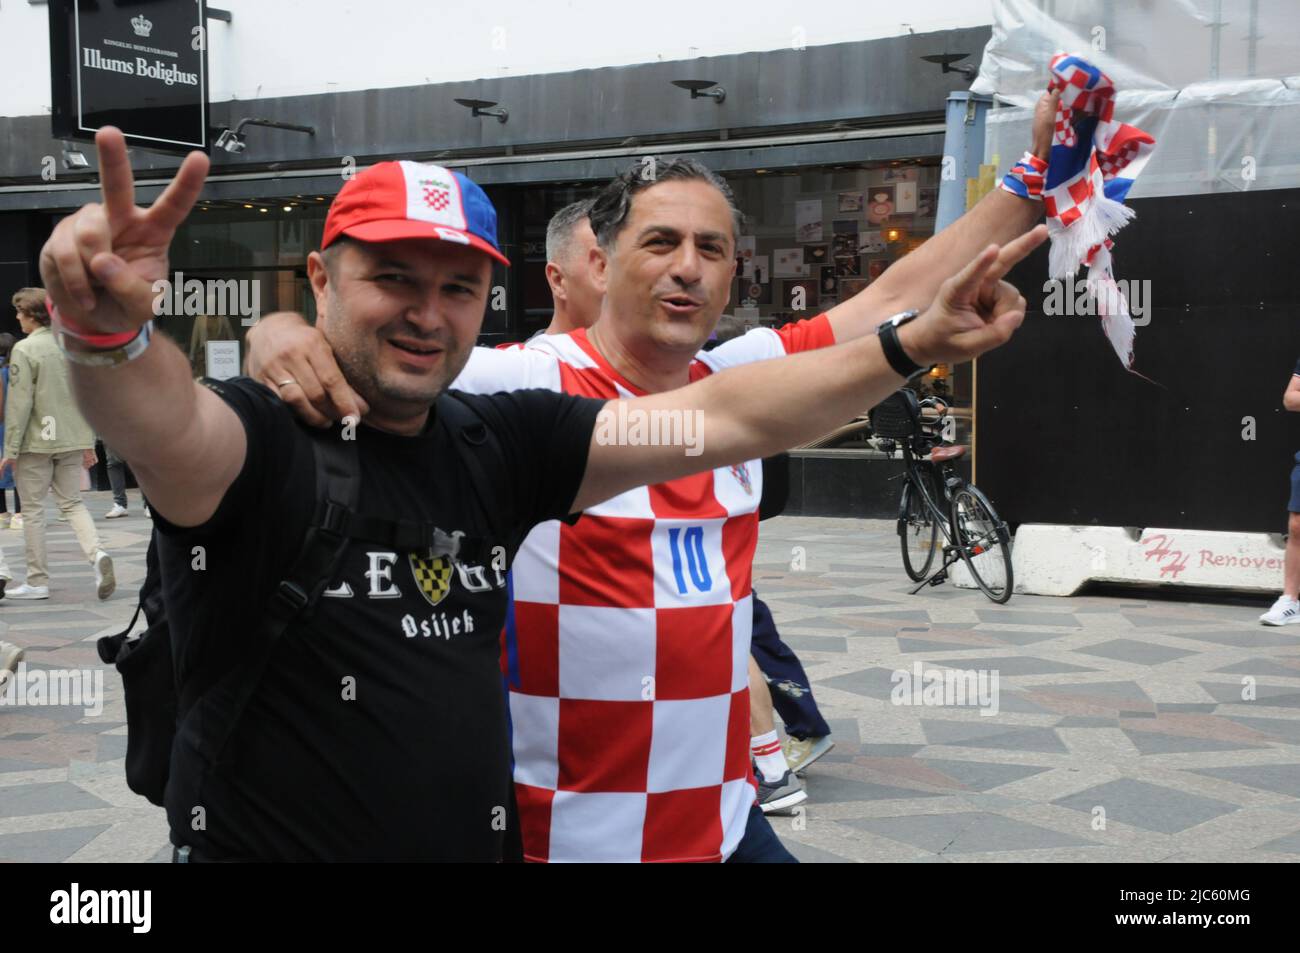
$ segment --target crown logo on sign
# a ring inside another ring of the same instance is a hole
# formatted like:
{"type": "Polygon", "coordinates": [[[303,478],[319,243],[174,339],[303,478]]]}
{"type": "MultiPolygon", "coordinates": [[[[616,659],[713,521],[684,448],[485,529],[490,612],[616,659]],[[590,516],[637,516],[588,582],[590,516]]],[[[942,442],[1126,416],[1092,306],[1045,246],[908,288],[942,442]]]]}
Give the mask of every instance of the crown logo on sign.
{"type": "Polygon", "coordinates": [[[137,35],[143,37],[149,37],[153,26],[152,22],[142,15],[138,15],[132,19],[131,23],[137,35]]]}

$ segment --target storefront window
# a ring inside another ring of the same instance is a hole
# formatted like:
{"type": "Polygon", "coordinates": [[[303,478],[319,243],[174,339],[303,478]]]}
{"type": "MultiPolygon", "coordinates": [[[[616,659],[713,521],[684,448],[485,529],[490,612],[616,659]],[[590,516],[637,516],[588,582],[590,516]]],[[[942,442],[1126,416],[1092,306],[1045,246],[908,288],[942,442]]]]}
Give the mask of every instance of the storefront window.
{"type": "Polygon", "coordinates": [[[251,203],[234,202],[201,204],[178,230],[170,251],[173,288],[171,307],[166,307],[154,323],[174,340],[189,359],[194,376],[216,375],[242,365],[247,331],[257,316],[279,310],[297,311],[315,321],[314,301],[307,282],[306,259],[309,252],[319,247],[328,202],[310,196],[251,203]]]}
{"type": "MultiPolygon", "coordinates": [[[[902,257],[934,235],[940,174],[937,157],[907,162],[788,170],[766,170],[726,175],[746,220],[738,246],[737,274],[728,311],[745,327],[761,326],[776,327],[829,310],[860,293],[902,257]]],[[[925,395],[940,394],[967,408],[971,391],[969,364],[956,370],[945,365],[910,385],[925,395]]]]}

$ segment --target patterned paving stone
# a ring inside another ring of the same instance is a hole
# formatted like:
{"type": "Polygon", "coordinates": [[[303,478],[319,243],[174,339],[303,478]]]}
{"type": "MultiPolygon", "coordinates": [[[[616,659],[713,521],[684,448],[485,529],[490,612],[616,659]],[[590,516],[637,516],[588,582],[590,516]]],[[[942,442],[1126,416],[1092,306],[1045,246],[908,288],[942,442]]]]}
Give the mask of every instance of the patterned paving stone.
{"type": "Polygon", "coordinates": [[[1211,670],[1216,674],[1221,673],[1250,675],[1258,677],[1271,676],[1279,676],[1285,678],[1300,678],[1300,660],[1292,658],[1253,658],[1211,670]]]}
{"type": "Polygon", "coordinates": [[[992,672],[996,671],[1002,676],[1053,674],[1098,671],[1094,668],[1061,662],[1050,659],[1020,656],[1002,656],[998,657],[932,660],[930,664],[965,670],[983,670],[992,672]]]}
{"type": "Polygon", "coordinates": [[[1061,711],[1062,714],[1098,714],[1104,711],[1128,711],[1145,710],[1154,711],[1156,705],[1136,682],[1097,682],[1056,685],[1034,685],[1025,689],[1035,700],[1056,710],[1073,706],[1096,710],[1082,711],[1061,711]]]}
{"type": "MultiPolygon", "coordinates": [[[[1113,591],[1061,599],[1015,595],[1007,606],[994,606],[976,591],[946,585],[909,596],[892,522],[781,517],[762,524],[754,584],[805,663],[837,746],[806,773],[810,797],[801,827],[791,818],[775,819],[773,828],[801,860],[911,862],[1060,860],[1295,861],[1300,858],[1300,719],[1299,636],[1257,624],[1270,599],[1200,603],[1179,596],[1113,591]],[[976,709],[891,705],[892,675],[917,661],[964,670],[1001,665],[998,716],[983,716],[976,709]],[[1107,832],[1092,832],[1090,810],[1103,803],[1112,824],[1107,832]],[[792,546],[805,547],[806,569],[791,571],[792,546]],[[1242,677],[1255,676],[1256,701],[1242,700],[1242,677]],[[1267,804],[1264,822],[1239,822],[1254,815],[1267,804]],[[1119,644],[1121,651],[1097,655],[1096,648],[1119,644]],[[1169,650],[1186,654],[1152,661],[1169,650]]],[[[163,812],[127,792],[121,773],[125,736],[119,678],[109,669],[105,717],[87,720],[78,709],[0,708],[0,860],[171,860],[163,812]],[[108,799],[115,800],[111,826],[103,823],[108,799]]],[[[47,605],[0,604],[0,632],[17,633],[35,666],[100,668],[90,636],[125,625],[134,607],[133,584],[142,577],[147,528],[133,491],[131,518],[96,524],[116,562],[121,591],[106,604],[94,600],[74,538],[66,529],[50,533],[50,557],[60,583],[47,605]]],[[[0,530],[11,560],[21,562],[21,534],[0,530]]],[[[100,518],[110,505],[107,494],[90,494],[91,511],[100,518]]]]}
{"type": "Polygon", "coordinates": [[[996,852],[1088,846],[1090,842],[1057,831],[994,814],[965,813],[851,820],[840,821],[844,824],[941,854],[948,853],[996,852]]]}
{"type": "Polygon", "coordinates": [[[1053,802],[1060,806],[1091,814],[1096,806],[1104,807],[1108,820],[1167,834],[1176,833],[1225,815],[1237,809],[1237,805],[1167,787],[1125,778],[1088,789],[1053,802]]]}
{"type": "Polygon", "coordinates": [[[985,792],[1009,783],[1047,771],[1048,768],[1016,764],[1003,764],[975,761],[961,761],[925,758],[925,764],[938,770],[958,783],[963,787],[974,791],[985,792]]]}
{"type": "Polygon", "coordinates": [[[5,818],[108,807],[107,803],[72,784],[62,782],[2,788],[4,795],[0,800],[0,816],[5,818]]]}
{"type": "Polygon", "coordinates": [[[1243,683],[1201,682],[1200,686],[1220,704],[1231,704],[1252,703],[1263,707],[1300,708],[1300,689],[1291,686],[1259,685],[1255,686],[1255,696],[1252,701],[1243,697],[1243,683]]]}
{"type": "Polygon", "coordinates": [[[1259,850],[1300,854],[1300,830],[1296,832],[1261,845],[1260,844],[1259,850]]]}
{"type": "Polygon", "coordinates": [[[1205,623],[1205,619],[1190,613],[1186,615],[1162,615],[1155,612],[1147,613],[1123,612],[1122,615],[1134,626],[1140,628],[1176,628],[1187,625],[1205,623]]]}
{"type": "Polygon", "coordinates": [[[855,780],[819,772],[806,781],[810,795],[823,801],[836,803],[893,800],[908,800],[916,798],[940,797],[945,795],[935,792],[855,780]]]}
{"type": "MultiPolygon", "coordinates": [[[[827,678],[815,683],[814,688],[819,684],[872,698],[886,700],[890,698],[896,683],[894,679],[895,669],[887,669],[875,667],[843,675],[827,678]]],[[[900,666],[900,668],[907,668],[910,666],[900,666]]]]}
{"type": "Polygon", "coordinates": [[[1125,734],[1142,755],[1220,751],[1251,750],[1260,746],[1222,740],[1174,735],[1152,732],[1125,730],[1125,734]]]}
{"type": "Polygon", "coordinates": [[[921,719],[928,743],[935,745],[1055,753],[1065,753],[1067,749],[1055,731],[1050,728],[1020,727],[1009,726],[995,718],[975,722],[967,721],[938,721],[921,719]]]}
{"type": "Polygon", "coordinates": [[[88,826],[7,834],[0,834],[0,862],[56,863],[66,860],[109,828],[109,825],[88,826]]]}
{"type": "Polygon", "coordinates": [[[1156,665],[1195,654],[1191,651],[1184,651],[1148,642],[1141,642],[1129,639],[1117,639],[1077,650],[1082,654],[1091,655],[1144,665],[1156,665]]]}
{"type": "Polygon", "coordinates": [[[847,639],[840,637],[791,634],[788,638],[783,637],[784,641],[797,652],[807,651],[845,653],[848,649],[847,639]]]}
{"type": "Polygon", "coordinates": [[[1069,612],[1036,612],[1013,609],[990,609],[980,608],[975,610],[980,622],[991,623],[1042,626],[1057,626],[1078,627],[1082,624],[1069,612]]]}
{"type": "Polygon", "coordinates": [[[1207,769],[1196,769],[1193,773],[1216,778],[1292,797],[1300,798],[1300,763],[1280,765],[1248,765],[1207,769]]]}
{"type": "Polygon", "coordinates": [[[800,597],[787,597],[786,601],[798,604],[820,608],[858,607],[884,604],[884,600],[861,596],[842,594],[834,594],[830,595],[824,595],[800,597]]]}
{"type": "Polygon", "coordinates": [[[1300,719],[1287,720],[1272,718],[1260,718],[1233,716],[1227,716],[1228,720],[1248,727],[1260,733],[1271,740],[1282,742],[1287,744],[1300,746],[1300,719]]]}
{"type": "Polygon", "coordinates": [[[1251,648],[1295,647],[1297,641],[1296,637],[1289,629],[1258,625],[1253,629],[1245,628],[1223,631],[1176,631],[1169,633],[1178,638],[1214,643],[1230,647],[1251,648]]]}

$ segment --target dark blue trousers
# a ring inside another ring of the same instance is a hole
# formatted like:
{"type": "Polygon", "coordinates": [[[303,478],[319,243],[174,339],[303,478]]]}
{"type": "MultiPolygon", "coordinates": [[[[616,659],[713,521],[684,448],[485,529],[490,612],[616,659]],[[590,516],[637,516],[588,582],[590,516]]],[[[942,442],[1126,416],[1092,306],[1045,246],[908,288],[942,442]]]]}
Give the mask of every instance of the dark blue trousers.
{"type": "Polygon", "coordinates": [[[797,859],[784,847],[759,807],[756,803],[751,808],[744,836],[732,855],[727,859],[726,863],[798,863],[797,859]]]}
{"type": "Polygon", "coordinates": [[[787,734],[800,740],[828,735],[832,732],[817,707],[806,673],[794,652],[781,640],[769,608],[755,593],[753,599],[753,634],[751,651],[760,669],[768,679],[774,706],[784,723],[787,734]]]}

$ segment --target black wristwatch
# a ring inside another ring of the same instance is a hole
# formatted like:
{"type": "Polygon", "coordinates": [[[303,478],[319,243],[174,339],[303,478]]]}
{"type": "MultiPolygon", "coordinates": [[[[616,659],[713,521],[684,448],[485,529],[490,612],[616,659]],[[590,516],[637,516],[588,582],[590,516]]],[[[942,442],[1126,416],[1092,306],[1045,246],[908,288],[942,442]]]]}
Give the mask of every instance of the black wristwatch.
{"type": "Polygon", "coordinates": [[[901,344],[898,334],[898,328],[919,316],[918,310],[908,310],[887,319],[879,325],[878,332],[884,355],[893,370],[909,382],[929,371],[930,367],[918,365],[907,355],[901,344]]]}

